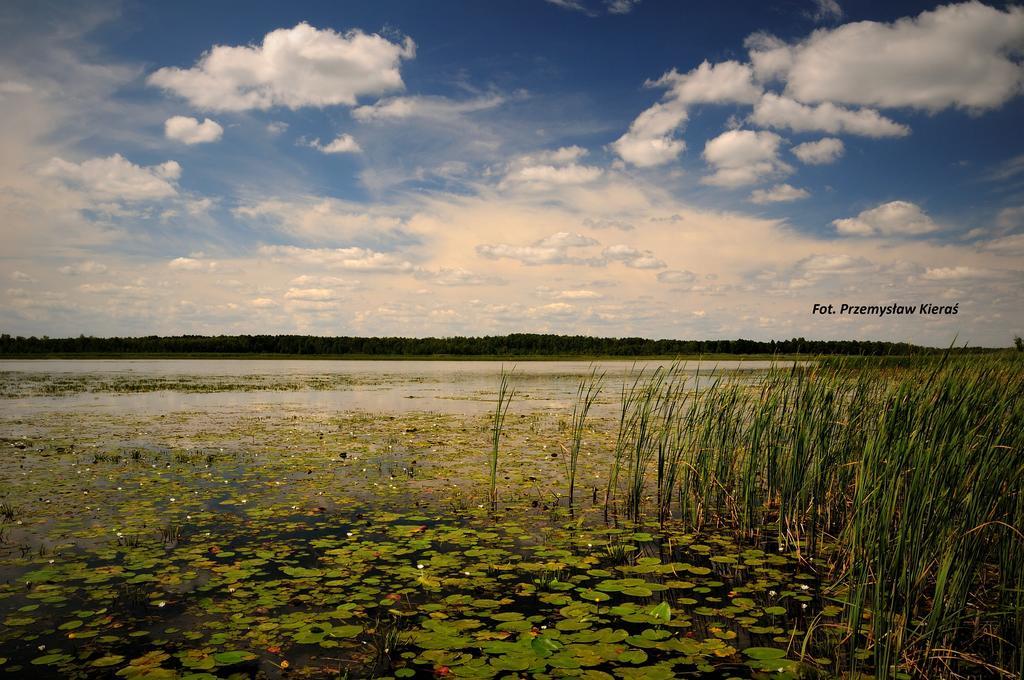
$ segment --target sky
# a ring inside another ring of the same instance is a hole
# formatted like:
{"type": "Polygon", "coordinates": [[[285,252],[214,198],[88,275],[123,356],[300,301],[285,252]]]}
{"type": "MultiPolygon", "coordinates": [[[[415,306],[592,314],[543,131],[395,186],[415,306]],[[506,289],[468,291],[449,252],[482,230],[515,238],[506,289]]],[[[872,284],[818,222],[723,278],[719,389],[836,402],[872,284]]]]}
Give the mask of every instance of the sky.
{"type": "Polygon", "coordinates": [[[277,334],[442,336],[539,332],[683,339],[877,339],[933,345],[1007,346],[1024,328],[1024,8],[1010,3],[861,2],[826,0],[695,3],[652,0],[561,0],[274,2],[14,2],[0,7],[0,332],[17,335],[277,334]],[[956,314],[840,315],[840,305],[893,305],[955,308],[956,314]],[[836,314],[814,314],[814,304],[834,305],[836,314]]]}

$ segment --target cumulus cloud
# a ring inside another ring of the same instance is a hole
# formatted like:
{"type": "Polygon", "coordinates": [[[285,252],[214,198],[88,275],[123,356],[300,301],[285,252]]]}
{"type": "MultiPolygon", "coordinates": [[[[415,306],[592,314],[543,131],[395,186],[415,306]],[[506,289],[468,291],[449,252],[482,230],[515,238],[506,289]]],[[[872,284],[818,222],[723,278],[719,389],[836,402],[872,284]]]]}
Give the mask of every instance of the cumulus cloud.
{"type": "Polygon", "coordinates": [[[178,257],[171,260],[168,264],[169,268],[180,271],[216,271],[219,267],[218,263],[214,261],[205,260],[199,257],[178,257]]]}
{"type": "Polygon", "coordinates": [[[778,158],[779,147],[782,140],[777,134],[765,131],[737,130],[729,130],[706,143],[703,155],[708,164],[716,170],[713,174],[702,179],[702,183],[719,186],[732,187],[753,184],[771,176],[789,174],[793,169],[778,158]]]}
{"type": "Polygon", "coordinates": [[[165,136],[169,139],[179,141],[187,145],[214,142],[222,138],[223,128],[218,123],[206,117],[201,123],[198,119],[179,115],[171,117],[165,121],[165,136]]]}
{"type": "Polygon", "coordinates": [[[77,163],[54,157],[41,171],[44,176],[55,178],[86,193],[92,199],[103,201],[126,201],[130,202],[159,200],[174,196],[178,193],[175,184],[181,173],[181,166],[174,160],[151,166],[140,166],[129,161],[118,153],[108,157],[96,158],[77,163]]]}
{"type": "Polygon", "coordinates": [[[182,97],[199,109],[227,111],[266,109],[277,106],[293,109],[339,105],[355,105],[360,96],[377,96],[404,88],[400,70],[401,61],[415,57],[415,45],[410,37],[398,44],[376,34],[367,34],[357,29],[339,33],[331,29],[318,29],[306,23],[301,23],[292,28],[277,29],[265,35],[260,45],[232,46],[216,45],[206,52],[192,68],[163,67],[149,76],[149,83],[182,97]]]}
{"type": "Polygon", "coordinates": [[[832,222],[839,234],[849,236],[911,236],[925,234],[936,231],[939,227],[920,207],[913,203],[904,201],[892,201],[862,212],[852,218],[837,219],[832,222]]]}
{"type": "Polygon", "coordinates": [[[650,87],[668,88],[665,99],[644,111],[633,121],[625,134],[611,144],[611,148],[622,160],[639,167],[652,167],[672,161],[685,150],[685,142],[674,135],[688,120],[688,106],[700,103],[754,103],[762,90],[754,82],[753,71],[749,65],[731,61],[714,64],[704,61],[701,65],[683,75],[673,69],[657,80],[646,83],[650,87]]]}
{"type": "Polygon", "coordinates": [[[350,153],[355,154],[362,153],[362,149],[356,140],[349,133],[343,133],[327,144],[322,144],[318,138],[309,143],[310,147],[318,150],[325,154],[339,154],[350,153]]]}
{"type": "Polygon", "coordinates": [[[545,189],[553,186],[585,184],[595,181],[605,173],[601,168],[582,164],[577,161],[587,154],[586,150],[578,146],[570,146],[551,151],[547,151],[520,156],[508,164],[502,183],[502,187],[519,186],[530,189],[545,189]]]}
{"type": "Polygon", "coordinates": [[[782,46],[763,42],[753,45],[761,54],[751,58],[756,62],[762,60],[761,72],[783,77],[787,95],[802,102],[828,102],[881,107],[911,107],[933,112],[952,107],[977,110],[996,108],[1018,94],[1024,81],[1024,68],[1014,57],[1020,55],[1024,33],[1024,7],[1009,6],[1005,11],[976,2],[947,5],[890,23],[868,21],[852,22],[830,30],[820,29],[798,44],[782,46]]]}
{"type": "Polygon", "coordinates": [[[584,289],[579,289],[577,290],[565,290],[554,292],[554,298],[562,300],[584,300],[589,299],[593,300],[600,299],[604,296],[595,291],[584,289]]]}
{"type": "Polygon", "coordinates": [[[680,74],[674,69],[666,73],[658,80],[647,84],[651,86],[668,88],[668,96],[684,104],[713,103],[740,103],[751,104],[755,102],[763,90],[755,81],[752,67],[732,60],[713,64],[705,60],[696,68],[685,74],[680,74]]]}
{"type": "Polygon", "coordinates": [[[517,260],[526,265],[581,264],[595,266],[605,263],[600,258],[576,256],[570,253],[571,249],[588,247],[600,244],[597,240],[578,233],[558,232],[528,245],[494,244],[481,244],[476,247],[477,254],[489,259],[500,259],[504,258],[517,260]]]}
{"type": "Polygon", "coordinates": [[[649,250],[642,250],[626,245],[620,244],[607,247],[602,252],[602,256],[609,261],[613,261],[620,262],[628,267],[639,269],[660,269],[666,267],[666,263],[654,256],[653,252],[649,250]]]}
{"type": "Polygon", "coordinates": [[[295,246],[274,245],[276,246],[260,246],[259,254],[277,262],[295,263],[337,269],[370,272],[413,272],[417,267],[398,254],[381,252],[359,247],[339,248],[306,248],[295,246]]]}
{"type": "Polygon", "coordinates": [[[940,267],[928,268],[920,278],[931,281],[943,281],[960,280],[993,278],[997,273],[989,271],[967,266],[960,265],[951,267],[940,267]]]}
{"type": "Polygon", "coordinates": [[[768,189],[758,189],[752,192],[749,199],[752,203],[758,204],[762,204],[784,202],[789,202],[802,199],[810,196],[809,192],[801,188],[797,188],[785,183],[776,185],[768,189]]]}
{"type": "Polygon", "coordinates": [[[466,114],[495,108],[505,103],[506,98],[495,94],[459,101],[440,96],[428,96],[422,95],[384,98],[372,104],[356,107],[352,112],[353,117],[360,122],[389,121],[396,121],[412,119],[428,119],[438,121],[448,121],[466,114]]]}
{"type": "Polygon", "coordinates": [[[845,148],[843,143],[840,139],[827,137],[816,141],[803,143],[793,147],[791,151],[802,162],[809,165],[820,165],[832,163],[844,154],[845,148]]]}
{"type": "Polygon", "coordinates": [[[322,288],[289,288],[284,295],[285,299],[309,302],[320,302],[333,301],[340,298],[340,292],[334,289],[322,288]]]}
{"type": "Polygon", "coordinates": [[[639,167],[651,167],[664,164],[673,160],[685,150],[686,146],[684,141],[675,137],[675,132],[686,122],[688,115],[685,105],[673,100],[668,102],[659,102],[642,112],[631,124],[627,132],[610,145],[612,149],[623,161],[639,167]]]}
{"type": "Polygon", "coordinates": [[[852,110],[829,102],[813,105],[804,104],[782,95],[766,92],[757,102],[750,117],[751,122],[763,127],[790,129],[798,132],[811,131],[821,131],[835,134],[840,132],[871,137],[899,137],[909,134],[909,128],[883,116],[873,109],[852,110]]]}

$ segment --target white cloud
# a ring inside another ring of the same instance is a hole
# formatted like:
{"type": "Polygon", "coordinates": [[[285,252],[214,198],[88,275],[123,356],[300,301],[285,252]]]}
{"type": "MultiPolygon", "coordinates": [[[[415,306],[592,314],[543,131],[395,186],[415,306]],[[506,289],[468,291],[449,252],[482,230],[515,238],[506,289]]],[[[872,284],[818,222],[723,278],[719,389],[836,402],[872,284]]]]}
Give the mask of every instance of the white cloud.
{"type": "Polygon", "coordinates": [[[484,96],[464,101],[458,101],[439,96],[417,95],[382,99],[372,104],[356,107],[352,112],[353,117],[361,122],[408,120],[416,118],[443,121],[451,120],[465,114],[496,108],[506,101],[505,97],[494,95],[484,96]]]}
{"type": "Polygon", "coordinates": [[[54,157],[41,171],[44,176],[53,177],[82,190],[92,199],[103,201],[150,201],[176,196],[177,190],[174,183],[180,177],[181,167],[176,161],[169,161],[153,166],[140,166],[132,163],[118,153],[109,157],[95,158],[78,164],[54,157]]]}
{"type": "Polygon", "coordinates": [[[408,37],[400,45],[376,34],[366,34],[356,28],[342,34],[330,29],[316,29],[305,22],[292,28],[275,30],[265,35],[261,45],[234,46],[216,45],[204,54],[193,68],[164,67],[149,76],[148,82],[184,98],[198,108],[206,110],[237,111],[282,106],[292,109],[338,105],[355,105],[360,96],[375,96],[402,89],[404,85],[400,72],[400,61],[415,57],[415,43],[408,37]]]}
{"type": "Polygon", "coordinates": [[[169,139],[180,141],[187,145],[212,142],[219,140],[223,133],[223,128],[216,122],[208,118],[201,122],[195,118],[178,115],[165,120],[165,136],[169,139]]]}
{"type": "Polygon", "coordinates": [[[261,309],[265,309],[272,308],[277,306],[277,302],[272,299],[264,297],[256,298],[251,300],[251,304],[255,307],[261,309]]]}
{"type": "Polygon", "coordinates": [[[219,268],[219,264],[215,261],[204,260],[199,257],[178,257],[171,260],[168,265],[171,269],[181,271],[215,271],[219,268]]]}
{"type": "Polygon", "coordinates": [[[570,146],[551,151],[547,151],[520,156],[508,164],[504,177],[501,183],[502,187],[517,186],[535,190],[550,188],[554,186],[586,184],[595,181],[605,173],[600,167],[583,165],[576,162],[588,153],[580,146],[570,146]]]}
{"type": "Polygon", "coordinates": [[[851,110],[829,102],[813,105],[803,104],[788,97],[766,92],[755,105],[749,120],[762,127],[786,128],[799,132],[810,131],[821,131],[835,134],[841,132],[872,137],[897,137],[909,134],[909,127],[892,121],[871,109],[851,110]]]}
{"type": "Polygon", "coordinates": [[[307,144],[310,147],[320,151],[325,154],[336,154],[351,153],[355,154],[362,153],[362,149],[356,140],[349,133],[343,133],[327,144],[322,144],[319,138],[315,139],[307,144]]]}
{"type": "Polygon", "coordinates": [[[785,183],[776,185],[768,189],[758,189],[753,191],[748,199],[755,204],[760,204],[784,202],[789,202],[802,199],[810,196],[809,192],[801,188],[797,188],[785,183]]]}
{"type": "Polygon", "coordinates": [[[285,294],[284,299],[313,302],[323,302],[336,300],[340,298],[339,292],[335,289],[321,288],[289,288],[285,294]]]}
{"type": "Polygon", "coordinates": [[[995,274],[994,272],[979,269],[967,266],[959,265],[960,266],[928,268],[921,278],[932,281],[943,281],[992,278],[995,274]]]}
{"type": "Polygon", "coordinates": [[[655,257],[652,251],[639,249],[623,244],[608,246],[602,252],[602,256],[608,260],[620,262],[628,267],[639,269],[660,269],[666,267],[665,262],[655,257]]]}
{"type": "Polygon", "coordinates": [[[504,181],[508,184],[519,183],[543,187],[554,185],[584,184],[598,179],[603,173],[602,168],[573,164],[563,166],[541,165],[521,167],[510,171],[506,176],[504,181]]]}
{"type": "Polygon", "coordinates": [[[686,145],[684,141],[673,136],[676,130],[686,122],[688,115],[685,105],[673,100],[655,104],[640,114],[631,124],[627,132],[609,146],[622,160],[639,167],[650,167],[664,164],[673,160],[686,149],[686,145]]]}
{"type": "Polygon", "coordinates": [[[668,72],[656,81],[647,84],[651,86],[668,88],[668,96],[684,104],[713,103],[741,103],[752,104],[761,96],[762,88],[754,82],[754,74],[750,65],[737,62],[732,60],[713,64],[705,60],[696,68],[685,74],[680,74],[674,69],[668,72]]]}
{"type": "Polygon", "coordinates": [[[58,269],[59,273],[71,276],[97,274],[105,274],[108,270],[107,265],[89,260],[70,265],[63,266],[58,269]]]}
{"type": "Polygon", "coordinates": [[[785,78],[787,95],[804,102],[828,102],[887,107],[911,107],[934,112],[950,107],[980,110],[997,107],[1018,94],[1024,81],[1024,68],[1012,56],[1020,54],[1024,33],[1024,8],[1011,6],[1004,11],[975,2],[947,5],[890,23],[868,21],[852,22],[830,30],[817,30],[801,43],[789,46],[789,64],[777,72],[785,78]]]}
{"type": "Polygon", "coordinates": [[[327,276],[303,274],[293,278],[290,282],[291,286],[303,288],[316,287],[352,288],[359,282],[334,276],[327,276]]]}
{"type": "Polygon", "coordinates": [[[647,86],[668,88],[664,101],[657,103],[640,114],[633,122],[627,132],[611,144],[611,148],[625,161],[639,167],[649,167],[663,164],[673,160],[685,150],[685,143],[673,135],[688,121],[688,105],[703,103],[753,103],[761,93],[761,88],[754,83],[753,72],[750,66],[733,61],[714,64],[704,61],[700,66],[683,75],[673,69],[656,81],[648,82],[647,86]]]}
{"type": "Polygon", "coordinates": [[[600,299],[604,296],[595,291],[584,289],[580,289],[578,290],[565,290],[556,292],[553,296],[557,299],[564,300],[580,300],[589,299],[593,300],[600,299]]]}
{"type": "Polygon", "coordinates": [[[789,45],[775,36],[764,32],[756,32],[745,38],[744,45],[747,48],[753,70],[757,79],[766,84],[782,77],[792,65],[793,54],[789,45]]]}
{"type": "Polygon", "coordinates": [[[793,147],[791,151],[802,162],[809,165],[820,165],[832,163],[844,154],[845,148],[843,143],[840,139],[827,137],[816,141],[803,143],[793,147]]]}
{"type": "Polygon", "coordinates": [[[920,207],[913,203],[904,201],[892,201],[861,212],[856,217],[833,220],[833,224],[839,234],[850,236],[908,236],[925,234],[936,231],[939,227],[920,207]]]}
{"type": "Polygon", "coordinates": [[[260,254],[274,261],[296,263],[329,268],[369,272],[413,272],[416,266],[398,254],[381,252],[359,247],[339,248],[305,248],[294,246],[262,246],[259,250],[260,254]]]}
{"type": "Polygon", "coordinates": [[[598,241],[579,233],[557,232],[530,245],[522,246],[507,244],[481,244],[476,247],[476,252],[483,257],[490,259],[500,259],[505,258],[517,260],[526,265],[581,264],[596,266],[604,263],[599,258],[589,257],[580,257],[570,254],[569,249],[598,245],[598,241]]]}
{"type": "Polygon", "coordinates": [[[776,133],[764,131],[738,130],[729,130],[707,142],[702,156],[716,170],[713,174],[702,179],[702,183],[719,186],[732,187],[753,184],[771,176],[787,174],[793,170],[777,157],[781,139],[776,133]]]}

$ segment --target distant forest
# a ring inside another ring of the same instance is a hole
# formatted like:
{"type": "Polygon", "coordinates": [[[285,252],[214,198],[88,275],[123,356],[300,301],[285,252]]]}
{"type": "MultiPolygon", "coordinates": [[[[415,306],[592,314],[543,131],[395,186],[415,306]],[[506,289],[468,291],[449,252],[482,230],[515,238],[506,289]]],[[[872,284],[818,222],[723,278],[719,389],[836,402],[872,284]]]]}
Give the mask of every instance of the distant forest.
{"type": "Polygon", "coordinates": [[[892,342],[845,340],[820,341],[801,338],[766,342],[742,339],[732,340],[658,340],[635,337],[613,338],[543,334],[513,334],[500,336],[429,338],[375,337],[329,337],[298,335],[177,336],[117,337],[105,338],[85,336],[70,338],[25,337],[2,334],[0,338],[0,355],[145,354],[231,355],[390,356],[394,357],[455,356],[535,357],[552,356],[662,356],[720,354],[781,354],[881,356],[937,353],[939,349],[892,342]]]}

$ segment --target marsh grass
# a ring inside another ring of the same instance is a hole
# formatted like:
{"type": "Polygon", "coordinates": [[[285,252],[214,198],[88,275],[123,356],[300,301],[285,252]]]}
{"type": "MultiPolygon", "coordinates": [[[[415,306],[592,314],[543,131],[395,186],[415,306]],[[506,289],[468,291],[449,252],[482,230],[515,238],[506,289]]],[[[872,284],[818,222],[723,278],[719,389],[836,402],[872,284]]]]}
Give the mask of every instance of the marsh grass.
{"type": "Polygon", "coordinates": [[[570,438],[570,444],[566,451],[566,473],[568,481],[568,505],[571,513],[574,507],[575,491],[579,458],[582,448],[588,414],[599,396],[603,388],[605,373],[598,374],[596,369],[591,369],[589,376],[582,378],[578,384],[571,422],[568,427],[570,438]]]}
{"type": "Polygon", "coordinates": [[[500,441],[508,409],[515,394],[515,390],[510,383],[514,370],[506,372],[503,367],[501,371],[495,409],[493,416],[491,432],[491,447],[488,459],[489,481],[489,489],[488,498],[492,511],[497,509],[497,479],[500,441]]]}
{"type": "Polygon", "coordinates": [[[635,521],[653,512],[662,523],[679,518],[699,531],[708,526],[730,528],[747,541],[794,551],[806,564],[828,572],[831,597],[845,603],[846,661],[852,673],[868,671],[880,678],[904,673],[926,677],[946,677],[980,668],[1009,677],[1024,676],[1024,444],[1024,365],[1016,356],[962,356],[903,364],[830,361],[811,365],[777,366],[753,380],[712,380],[702,388],[684,389],[683,368],[677,365],[628,377],[623,384],[619,423],[605,500],[605,514],[616,514],[618,494],[625,494],[625,515],[635,521]],[[648,477],[655,478],[655,494],[648,490],[648,477]]]}

